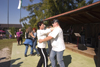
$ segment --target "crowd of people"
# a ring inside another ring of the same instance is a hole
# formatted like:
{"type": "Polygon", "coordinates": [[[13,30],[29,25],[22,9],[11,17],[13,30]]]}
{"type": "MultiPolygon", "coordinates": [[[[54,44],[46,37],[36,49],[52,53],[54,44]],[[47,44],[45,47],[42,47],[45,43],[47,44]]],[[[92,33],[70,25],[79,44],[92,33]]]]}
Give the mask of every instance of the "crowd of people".
{"type": "MultiPolygon", "coordinates": [[[[45,26],[43,22],[43,21],[38,22],[37,24],[38,30],[36,30],[36,28],[29,27],[26,29],[25,36],[25,40],[24,44],[22,38],[23,33],[20,28],[18,32],[16,32],[17,42],[18,40],[18,45],[20,45],[20,40],[22,45],[22,42],[25,46],[25,51],[24,56],[27,57],[27,53],[29,45],[31,48],[30,55],[33,56],[35,55],[34,50],[36,51],[37,56],[40,56],[40,58],[37,64],[37,67],[42,67],[43,64],[45,66],[43,67],[48,67],[48,56],[51,62],[52,67],[56,67],[55,60],[56,59],[57,59],[58,63],[60,67],[65,67],[65,65],[63,61],[63,55],[65,48],[65,46],[63,36],[63,31],[60,26],[59,24],[59,20],[55,19],[52,21],[52,26],[49,26],[45,28],[45,26]],[[48,45],[47,51],[46,49],[46,45],[48,45]],[[36,47],[37,45],[37,49],[36,47]],[[55,59],[55,55],[56,57],[55,59]]],[[[70,32],[70,34],[69,39],[72,44],[72,40],[71,38],[73,31],[72,27],[70,27],[70,29],[66,32],[70,32]]],[[[84,45],[84,38],[85,32],[84,34],[84,30],[83,27],[80,33],[82,37],[82,42],[84,45]]]]}

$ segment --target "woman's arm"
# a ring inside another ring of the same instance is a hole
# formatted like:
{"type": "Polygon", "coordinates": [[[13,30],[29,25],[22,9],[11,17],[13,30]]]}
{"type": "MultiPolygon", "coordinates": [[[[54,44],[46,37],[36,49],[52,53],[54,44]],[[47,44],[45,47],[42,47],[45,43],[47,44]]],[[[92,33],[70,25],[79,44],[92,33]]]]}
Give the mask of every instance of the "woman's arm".
{"type": "Polygon", "coordinates": [[[31,33],[33,32],[28,33],[34,38],[36,37],[31,33]]]}

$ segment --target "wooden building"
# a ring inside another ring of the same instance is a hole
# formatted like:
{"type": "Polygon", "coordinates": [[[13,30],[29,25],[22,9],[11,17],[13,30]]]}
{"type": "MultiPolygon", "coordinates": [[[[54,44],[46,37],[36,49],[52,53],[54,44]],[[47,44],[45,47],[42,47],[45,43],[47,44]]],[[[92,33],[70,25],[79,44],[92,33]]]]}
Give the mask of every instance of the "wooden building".
{"type": "MultiPolygon", "coordinates": [[[[98,33],[100,33],[100,1],[96,2],[92,4],[85,6],[82,7],[77,9],[73,10],[60,14],[50,17],[46,19],[43,20],[45,21],[49,21],[50,24],[53,19],[58,19],[60,22],[60,26],[62,27],[63,31],[67,31],[70,26],[72,26],[74,30],[74,33],[79,33],[81,29],[82,26],[84,26],[84,27],[86,31],[85,30],[86,35],[84,36],[87,38],[84,38],[88,41],[90,41],[91,46],[92,46],[96,47],[98,40],[98,33]]],[[[73,40],[75,40],[75,38],[76,38],[74,34],[73,35],[73,40]]]]}
{"type": "Polygon", "coordinates": [[[7,29],[13,27],[18,28],[22,28],[22,25],[20,24],[0,24],[0,29],[7,29]]]}

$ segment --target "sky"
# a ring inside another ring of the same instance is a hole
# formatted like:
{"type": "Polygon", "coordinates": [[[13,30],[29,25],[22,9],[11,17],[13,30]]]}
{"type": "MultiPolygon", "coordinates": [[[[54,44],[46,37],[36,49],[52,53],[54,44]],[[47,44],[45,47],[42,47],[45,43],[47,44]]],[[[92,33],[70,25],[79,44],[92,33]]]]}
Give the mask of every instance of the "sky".
{"type": "MultiPolygon", "coordinates": [[[[9,0],[9,24],[20,24],[19,20],[20,18],[20,9],[16,9],[18,8],[19,0],[9,0]]],[[[0,24],[7,24],[7,13],[8,15],[7,10],[8,4],[8,0],[0,0],[0,24]]],[[[28,0],[23,0],[22,2],[22,6],[27,6],[28,4],[34,4],[40,2],[40,0],[34,0],[33,3],[32,3],[28,0]]],[[[21,9],[21,18],[25,17],[29,15],[29,12],[24,9],[21,9]]]]}
{"type": "MultiPolygon", "coordinates": [[[[18,9],[16,8],[18,8],[19,0],[9,0],[9,24],[20,24],[19,20],[20,18],[20,10],[18,9]]],[[[8,15],[7,10],[8,4],[8,0],[0,0],[0,24],[7,24],[7,13],[8,15]]],[[[31,3],[29,0],[23,0],[22,2],[22,6],[27,6],[29,4],[34,4],[40,2],[40,0],[35,0],[31,3]]],[[[21,9],[21,14],[21,18],[25,17],[29,15],[29,12],[24,9],[21,9]]],[[[100,1],[100,0],[94,0],[94,2],[100,1]]],[[[89,0],[85,0],[87,1],[89,0]]],[[[28,22],[28,21],[27,20],[27,22],[28,22]]]]}

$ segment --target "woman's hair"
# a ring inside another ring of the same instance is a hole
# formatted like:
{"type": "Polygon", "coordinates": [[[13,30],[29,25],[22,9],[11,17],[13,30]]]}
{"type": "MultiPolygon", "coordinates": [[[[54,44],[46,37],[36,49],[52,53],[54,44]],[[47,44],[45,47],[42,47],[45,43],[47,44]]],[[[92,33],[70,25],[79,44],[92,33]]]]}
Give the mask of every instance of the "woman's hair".
{"type": "Polygon", "coordinates": [[[28,27],[27,32],[28,34],[28,32],[32,32],[32,27],[28,27]]]}
{"type": "Polygon", "coordinates": [[[32,29],[35,30],[36,33],[36,28],[34,28],[32,29]]]}
{"type": "Polygon", "coordinates": [[[40,27],[43,23],[43,21],[41,21],[37,23],[37,26],[39,30],[39,25],[40,27]]]}

